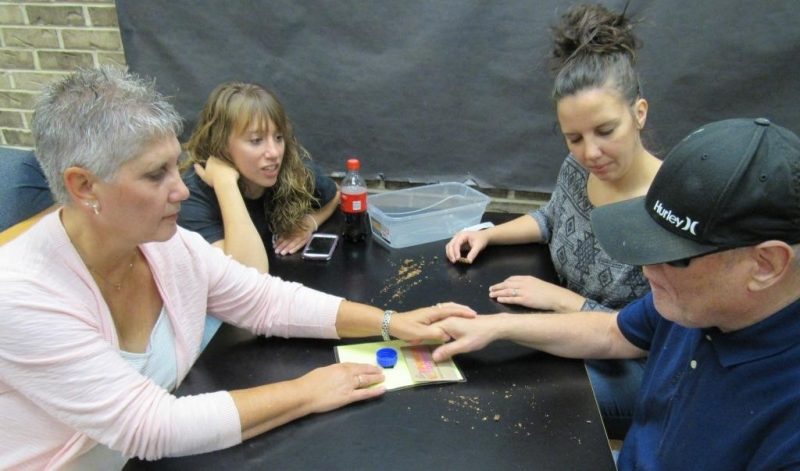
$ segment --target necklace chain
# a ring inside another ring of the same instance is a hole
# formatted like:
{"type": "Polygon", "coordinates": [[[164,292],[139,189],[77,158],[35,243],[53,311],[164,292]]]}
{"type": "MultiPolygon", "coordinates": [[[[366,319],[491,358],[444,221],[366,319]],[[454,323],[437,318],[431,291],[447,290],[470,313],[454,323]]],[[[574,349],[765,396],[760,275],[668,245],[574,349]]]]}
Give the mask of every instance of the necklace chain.
{"type": "Polygon", "coordinates": [[[131,261],[128,265],[128,269],[123,275],[119,282],[112,282],[92,268],[92,267],[87,265],[88,269],[93,273],[101,280],[113,287],[116,291],[120,291],[125,281],[129,275],[132,271],[136,260],[136,255],[135,253],[131,261]]]}

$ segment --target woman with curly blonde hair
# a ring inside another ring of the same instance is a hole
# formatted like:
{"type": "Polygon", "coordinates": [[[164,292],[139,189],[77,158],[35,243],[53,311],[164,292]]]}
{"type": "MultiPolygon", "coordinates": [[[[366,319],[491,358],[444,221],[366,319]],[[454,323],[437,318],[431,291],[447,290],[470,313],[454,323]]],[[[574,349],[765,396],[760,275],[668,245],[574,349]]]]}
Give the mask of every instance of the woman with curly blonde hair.
{"type": "Polygon", "coordinates": [[[333,214],[338,204],[339,194],[335,183],[323,174],[294,136],[292,126],[282,105],[274,95],[258,84],[235,82],[219,85],[208,98],[195,129],[186,146],[188,158],[184,164],[184,180],[190,191],[190,198],[183,204],[179,218],[179,225],[202,234],[204,238],[240,262],[265,272],[269,269],[266,249],[271,239],[276,253],[283,255],[293,253],[304,246],[314,231],[333,214]]]}

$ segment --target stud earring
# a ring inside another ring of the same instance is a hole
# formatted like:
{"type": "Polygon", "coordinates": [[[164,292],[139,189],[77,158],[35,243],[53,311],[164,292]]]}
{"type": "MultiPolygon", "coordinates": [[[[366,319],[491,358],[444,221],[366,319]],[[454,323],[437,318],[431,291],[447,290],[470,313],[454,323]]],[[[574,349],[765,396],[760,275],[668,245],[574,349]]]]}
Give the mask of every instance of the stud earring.
{"type": "Polygon", "coordinates": [[[85,203],[88,207],[92,208],[93,211],[95,215],[100,215],[99,204],[96,200],[92,200],[85,203]]]}

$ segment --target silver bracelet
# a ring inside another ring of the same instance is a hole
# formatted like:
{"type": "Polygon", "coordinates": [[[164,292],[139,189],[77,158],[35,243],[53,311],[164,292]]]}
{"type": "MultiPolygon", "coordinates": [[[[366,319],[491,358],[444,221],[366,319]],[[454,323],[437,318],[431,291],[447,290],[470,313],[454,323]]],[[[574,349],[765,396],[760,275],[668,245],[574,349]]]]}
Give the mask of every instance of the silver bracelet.
{"type": "Polygon", "coordinates": [[[390,310],[385,310],[381,326],[381,334],[384,341],[390,341],[391,337],[389,332],[389,328],[391,317],[396,311],[390,310]]]}

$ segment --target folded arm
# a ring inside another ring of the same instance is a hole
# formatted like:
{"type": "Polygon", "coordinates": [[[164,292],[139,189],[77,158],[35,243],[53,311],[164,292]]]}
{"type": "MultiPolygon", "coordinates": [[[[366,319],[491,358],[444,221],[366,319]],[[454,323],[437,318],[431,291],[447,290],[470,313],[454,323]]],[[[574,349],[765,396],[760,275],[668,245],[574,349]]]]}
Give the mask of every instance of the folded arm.
{"type": "Polygon", "coordinates": [[[242,195],[238,187],[239,172],[224,161],[212,156],[207,162],[205,168],[195,163],[195,171],[202,180],[214,189],[220,208],[224,230],[224,239],[216,241],[213,244],[244,265],[253,267],[263,273],[268,272],[268,259],[265,246],[249,214],[242,195]]]}

